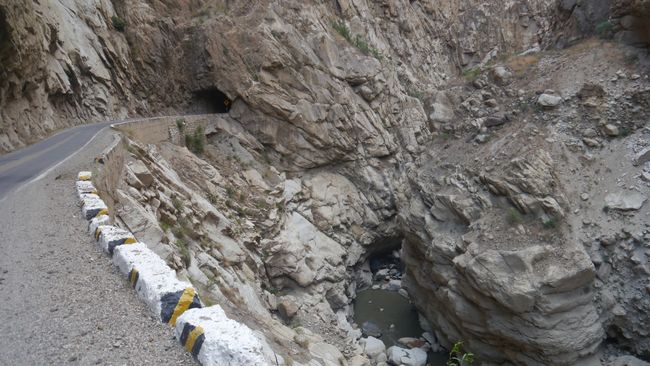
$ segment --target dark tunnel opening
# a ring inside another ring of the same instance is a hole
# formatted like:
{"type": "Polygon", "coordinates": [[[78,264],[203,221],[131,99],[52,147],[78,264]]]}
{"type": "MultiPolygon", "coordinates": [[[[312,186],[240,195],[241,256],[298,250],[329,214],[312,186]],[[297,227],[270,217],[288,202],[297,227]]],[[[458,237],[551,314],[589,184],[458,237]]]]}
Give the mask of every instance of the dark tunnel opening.
{"type": "Polygon", "coordinates": [[[204,89],[193,92],[192,101],[190,107],[190,112],[197,113],[228,113],[232,104],[232,102],[227,95],[216,88],[207,88],[209,89],[204,89]]]}

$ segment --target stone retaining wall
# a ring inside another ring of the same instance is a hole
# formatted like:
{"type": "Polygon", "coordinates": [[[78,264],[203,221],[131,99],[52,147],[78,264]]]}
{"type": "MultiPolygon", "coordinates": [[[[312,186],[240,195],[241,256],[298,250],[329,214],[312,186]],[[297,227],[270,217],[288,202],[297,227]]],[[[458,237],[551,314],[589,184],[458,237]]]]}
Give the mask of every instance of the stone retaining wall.
{"type": "Polygon", "coordinates": [[[146,144],[153,144],[160,143],[164,141],[170,141],[176,144],[182,144],[184,139],[183,134],[193,134],[198,126],[203,126],[205,130],[210,125],[217,124],[219,120],[224,118],[227,114],[209,114],[205,115],[169,116],[130,121],[113,126],[113,128],[136,140],[146,144]],[[179,128],[179,124],[182,124],[182,132],[179,128]]]}

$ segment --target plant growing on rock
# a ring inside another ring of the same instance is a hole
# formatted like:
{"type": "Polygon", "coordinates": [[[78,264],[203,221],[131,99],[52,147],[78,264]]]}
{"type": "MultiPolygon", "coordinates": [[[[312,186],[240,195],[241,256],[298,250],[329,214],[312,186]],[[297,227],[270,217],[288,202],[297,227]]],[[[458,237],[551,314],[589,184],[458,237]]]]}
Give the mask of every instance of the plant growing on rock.
{"type": "Polygon", "coordinates": [[[607,20],[600,23],[596,26],[595,31],[598,36],[602,38],[609,38],[613,35],[613,31],[614,25],[608,20],[607,20]]]}
{"type": "Polygon", "coordinates": [[[368,42],[359,35],[353,37],[351,32],[349,28],[342,19],[332,22],[332,27],[345,39],[352,45],[359,49],[363,54],[367,56],[371,56],[379,60],[383,58],[381,51],[375,47],[371,46],[368,42]]]}
{"type": "Polygon", "coordinates": [[[446,365],[449,366],[464,366],[473,364],[474,360],[474,353],[465,352],[462,348],[463,341],[457,341],[453,346],[449,354],[449,358],[446,365]]]}
{"type": "Polygon", "coordinates": [[[507,222],[511,225],[516,225],[522,222],[522,217],[520,212],[515,208],[512,207],[508,209],[507,216],[507,222]]]}
{"type": "Polygon", "coordinates": [[[188,134],[185,135],[185,144],[187,148],[191,151],[196,154],[203,154],[205,150],[205,140],[204,129],[202,126],[198,126],[192,135],[188,134]]]}
{"type": "Polygon", "coordinates": [[[480,67],[477,67],[473,68],[467,69],[463,71],[463,76],[469,81],[473,81],[481,74],[481,70],[480,67]]]}
{"type": "Polygon", "coordinates": [[[185,129],[185,119],[181,118],[180,118],[176,120],[176,125],[178,129],[181,133],[183,133],[185,129]]]}
{"type": "Polygon", "coordinates": [[[111,20],[112,22],[112,24],[115,29],[116,30],[120,32],[124,32],[127,24],[125,20],[122,18],[118,16],[112,16],[111,20]]]}

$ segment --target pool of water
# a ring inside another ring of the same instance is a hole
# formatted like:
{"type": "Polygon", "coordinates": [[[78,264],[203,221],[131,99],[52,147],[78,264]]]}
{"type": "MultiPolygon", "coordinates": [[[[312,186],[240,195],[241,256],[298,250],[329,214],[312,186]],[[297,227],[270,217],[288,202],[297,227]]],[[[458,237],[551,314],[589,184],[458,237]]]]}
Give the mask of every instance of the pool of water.
{"type": "MultiPolygon", "coordinates": [[[[398,293],[393,291],[368,289],[357,293],[354,306],[354,319],[357,324],[361,325],[365,322],[370,322],[379,327],[381,334],[379,338],[383,341],[387,348],[394,345],[400,346],[397,341],[401,337],[412,337],[419,338],[423,332],[418,319],[418,313],[414,306],[405,298],[398,293]]],[[[435,366],[445,366],[447,359],[447,355],[443,353],[435,353],[429,352],[428,364],[435,366]]]]}

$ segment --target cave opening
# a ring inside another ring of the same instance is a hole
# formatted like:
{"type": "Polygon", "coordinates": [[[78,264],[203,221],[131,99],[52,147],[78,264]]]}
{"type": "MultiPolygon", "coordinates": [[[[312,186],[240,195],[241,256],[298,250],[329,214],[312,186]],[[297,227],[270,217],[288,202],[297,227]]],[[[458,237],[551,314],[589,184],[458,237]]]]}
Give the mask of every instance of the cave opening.
{"type": "Polygon", "coordinates": [[[381,340],[387,349],[394,346],[425,354],[429,365],[441,366],[446,364],[447,358],[437,341],[426,319],[419,313],[403,285],[403,276],[406,272],[404,263],[402,259],[402,248],[405,239],[400,236],[380,239],[368,247],[371,248],[362,259],[362,263],[355,269],[356,292],[352,306],[353,321],[359,327],[364,338],[372,337],[381,340]]]}
{"type": "Polygon", "coordinates": [[[232,100],[222,91],[215,87],[214,87],[193,91],[189,109],[191,113],[206,114],[228,113],[232,104],[232,100]]]}

